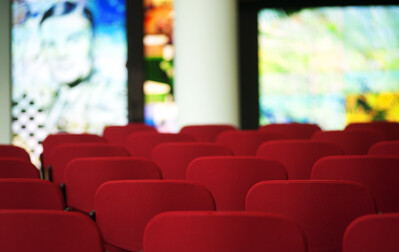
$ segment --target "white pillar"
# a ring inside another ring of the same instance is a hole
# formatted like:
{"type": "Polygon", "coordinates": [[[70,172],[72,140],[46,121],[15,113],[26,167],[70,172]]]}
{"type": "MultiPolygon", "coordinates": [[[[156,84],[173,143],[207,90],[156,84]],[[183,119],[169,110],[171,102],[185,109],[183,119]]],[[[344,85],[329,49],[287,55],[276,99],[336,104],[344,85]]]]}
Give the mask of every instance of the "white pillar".
{"type": "Polygon", "coordinates": [[[236,0],[174,0],[175,10],[174,41],[176,50],[175,63],[175,95],[178,108],[178,122],[180,127],[190,124],[214,124],[218,123],[231,124],[239,127],[238,69],[238,24],[237,19],[238,13],[236,0]]]}
{"type": "Polygon", "coordinates": [[[0,144],[9,144],[11,141],[11,93],[10,89],[11,85],[11,75],[10,64],[11,50],[10,46],[11,34],[10,30],[11,22],[11,1],[0,1],[0,67],[0,133],[0,144]]]}

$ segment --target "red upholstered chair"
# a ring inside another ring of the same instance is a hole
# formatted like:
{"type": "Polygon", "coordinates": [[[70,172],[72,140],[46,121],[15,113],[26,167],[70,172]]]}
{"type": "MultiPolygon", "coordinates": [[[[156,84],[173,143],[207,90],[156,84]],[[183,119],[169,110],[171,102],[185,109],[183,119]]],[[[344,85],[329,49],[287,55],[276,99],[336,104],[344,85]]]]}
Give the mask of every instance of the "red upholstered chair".
{"type": "Polygon", "coordinates": [[[321,131],[321,129],[317,124],[307,123],[289,123],[283,124],[270,124],[259,127],[259,131],[270,133],[279,134],[284,136],[289,139],[310,139],[315,132],[321,131]]]}
{"type": "Polygon", "coordinates": [[[193,160],[189,165],[187,169],[186,179],[195,181],[205,186],[211,192],[215,199],[217,210],[237,210],[244,211],[246,194],[251,187],[258,182],[266,180],[282,180],[287,179],[287,174],[285,169],[281,163],[261,157],[227,156],[223,157],[201,157],[193,160]]]}
{"type": "Polygon", "coordinates": [[[104,143],[90,143],[86,144],[80,143],[73,144],[63,144],[55,147],[52,153],[53,164],[51,168],[50,174],[50,178],[55,184],[59,185],[64,182],[64,177],[65,169],[68,163],[72,160],[76,158],[87,157],[125,157],[129,155],[126,149],[121,146],[112,145],[104,143]]]}
{"type": "Polygon", "coordinates": [[[68,163],[65,172],[65,188],[67,207],[79,211],[89,214],[94,208],[94,199],[96,191],[100,185],[107,181],[116,180],[153,179],[161,179],[161,174],[157,165],[153,162],[149,160],[141,158],[125,157],[90,157],[88,158],[77,158],[68,163]]]}
{"type": "Polygon", "coordinates": [[[32,163],[22,159],[14,158],[0,158],[0,178],[35,178],[39,179],[40,177],[39,171],[32,163]]]}
{"type": "Polygon", "coordinates": [[[133,133],[129,135],[125,144],[125,147],[131,156],[136,157],[140,157],[151,158],[151,154],[153,149],[160,143],[173,142],[196,142],[193,136],[185,134],[166,133],[162,133],[150,131],[142,131],[140,132],[133,133]]]}
{"type": "Polygon", "coordinates": [[[290,219],[279,215],[268,213],[229,212],[215,212],[199,211],[191,212],[181,211],[179,212],[172,212],[162,213],[152,218],[145,229],[144,238],[144,251],[149,252],[220,252],[236,252],[240,251],[263,252],[306,252],[306,242],[304,234],[297,225],[290,219]]]}
{"type": "Polygon", "coordinates": [[[33,252],[72,252],[102,252],[101,238],[98,230],[95,224],[89,217],[79,213],[67,212],[56,210],[0,210],[0,251],[17,252],[24,252],[28,251],[33,252]]]}
{"type": "Polygon", "coordinates": [[[68,133],[58,133],[56,134],[49,134],[44,140],[42,144],[43,150],[41,155],[42,167],[43,177],[48,178],[48,175],[44,173],[46,173],[49,166],[52,165],[51,154],[54,148],[61,144],[72,143],[104,143],[107,141],[102,137],[96,134],[80,133],[82,134],[74,133],[76,134],[68,133]]]}
{"type": "Polygon", "coordinates": [[[95,211],[97,224],[106,243],[116,247],[130,251],[138,251],[142,250],[142,240],[145,227],[149,220],[157,214],[168,211],[191,210],[215,210],[214,200],[211,194],[206,188],[199,184],[191,181],[173,180],[134,180],[126,181],[113,181],[104,183],[98,190],[95,196],[95,211]]]}
{"type": "Polygon", "coordinates": [[[195,142],[191,143],[164,143],[160,144],[155,148],[152,153],[151,158],[160,168],[164,179],[185,179],[186,174],[186,170],[190,162],[196,158],[206,156],[229,156],[233,155],[232,151],[228,147],[214,143],[202,143],[195,142]]]}
{"type": "Polygon", "coordinates": [[[390,156],[392,156],[399,157],[399,140],[395,141],[391,140],[393,141],[383,141],[373,144],[370,148],[368,152],[368,155],[390,156]]]}
{"type": "Polygon", "coordinates": [[[370,147],[374,144],[381,141],[385,140],[385,138],[381,132],[374,130],[357,130],[353,130],[333,131],[323,131],[317,132],[312,136],[312,140],[323,141],[338,144],[343,150],[346,155],[360,155],[367,154],[370,147]]]}
{"type": "Polygon", "coordinates": [[[341,251],[343,234],[346,228],[352,221],[358,217],[366,214],[375,213],[375,204],[373,196],[365,186],[351,181],[333,181],[291,180],[284,181],[270,181],[260,182],[251,188],[247,195],[246,206],[247,211],[263,211],[281,214],[292,218],[304,232],[307,238],[309,252],[320,252],[322,251],[337,252],[341,251]]]}
{"type": "Polygon", "coordinates": [[[0,158],[16,158],[24,160],[30,162],[30,157],[27,151],[21,147],[9,144],[0,144],[0,158]]]}
{"type": "Polygon", "coordinates": [[[284,139],[287,138],[281,135],[273,133],[267,133],[256,130],[241,130],[239,131],[230,131],[221,133],[218,137],[216,142],[229,148],[233,151],[234,155],[250,155],[255,156],[258,148],[262,143],[272,140],[284,139]]]}
{"type": "Polygon", "coordinates": [[[0,209],[40,209],[65,210],[64,199],[60,190],[56,185],[46,180],[34,179],[17,178],[15,179],[0,179],[0,209]]]}
{"type": "Polygon", "coordinates": [[[270,158],[279,162],[284,166],[288,174],[288,179],[309,179],[313,165],[317,160],[325,156],[336,155],[344,155],[342,148],[336,144],[325,142],[306,140],[275,140],[263,143],[257,150],[257,156],[262,157],[270,158]]]}
{"type": "Polygon", "coordinates": [[[311,178],[319,180],[319,179],[348,180],[359,182],[367,187],[373,194],[376,200],[377,211],[382,212],[399,212],[399,158],[379,157],[363,155],[359,156],[340,156],[326,157],[319,160],[313,167],[311,178]]]}
{"type": "Polygon", "coordinates": [[[103,136],[109,143],[124,146],[126,140],[130,134],[134,132],[145,131],[156,131],[156,129],[150,126],[143,123],[128,123],[130,124],[120,126],[116,125],[110,125],[105,127],[103,131],[103,136]]]}
{"type": "Polygon", "coordinates": [[[343,252],[374,252],[378,251],[391,252],[395,252],[399,251],[399,241],[398,237],[399,233],[399,213],[387,213],[385,214],[371,214],[360,217],[353,221],[348,227],[345,232],[343,240],[343,252]]]}
{"type": "Polygon", "coordinates": [[[202,142],[215,142],[219,134],[226,131],[236,131],[237,129],[235,126],[227,124],[207,124],[203,125],[188,125],[181,128],[180,133],[185,134],[187,134],[193,136],[197,141],[202,142]]]}
{"type": "Polygon", "coordinates": [[[386,140],[399,140],[399,122],[379,121],[372,121],[374,122],[356,123],[352,123],[348,124],[345,128],[345,130],[360,129],[374,129],[379,131],[383,133],[385,137],[386,140]]]}

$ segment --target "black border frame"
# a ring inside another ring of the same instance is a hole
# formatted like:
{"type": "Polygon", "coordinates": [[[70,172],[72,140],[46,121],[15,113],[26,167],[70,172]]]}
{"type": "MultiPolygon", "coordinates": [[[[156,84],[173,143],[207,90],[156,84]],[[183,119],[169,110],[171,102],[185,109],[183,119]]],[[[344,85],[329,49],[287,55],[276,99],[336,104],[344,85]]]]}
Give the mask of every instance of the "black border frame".
{"type": "Polygon", "coordinates": [[[144,95],[143,86],[145,79],[145,72],[144,49],[143,39],[144,35],[144,9],[143,0],[126,0],[126,20],[127,42],[128,53],[126,66],[128,70],[128,123],[144,122],[144,95]]]}

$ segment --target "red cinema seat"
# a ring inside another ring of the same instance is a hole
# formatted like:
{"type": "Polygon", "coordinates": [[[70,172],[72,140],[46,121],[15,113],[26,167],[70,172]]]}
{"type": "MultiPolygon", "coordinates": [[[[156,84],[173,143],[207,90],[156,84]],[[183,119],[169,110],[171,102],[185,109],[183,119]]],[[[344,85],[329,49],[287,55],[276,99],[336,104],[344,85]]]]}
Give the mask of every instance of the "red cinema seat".
{"type": "Polygon", "coordinates": [[[280,123],[276,124],[272,124],[264,125],[259,127],[259,131],[270,133],[279,134],[284,136],[289,139],[310,139],[315,132],[321,131],[321,129],[317,124],[307,123],[285,123],[278,124],[280,123]]]}
{"type": "Polygon", "coordinates": [[[125,157],[129,156],[127,150],[121,146],[111,145],[104,143],[89,143],[85,144],[81,143],[76,143],[74,144],[63,144],[55,147],[51,155],[54,161],[50,171],[50,179],[58,185],[62,184],[64,181],[65,168],[70,161],[76,158],[87,157],[125,157]]]}
{"type": "Polygon", "coordinates": [[[288,180],[284,181],[270,181],[260,182],[251,188],[247,195],[246,206],[246,211],[259,211],[270,212],[284,215],[294,220],[304,232],[307,238],[309,252],[322,252],[327,251],[336,252],[341,251],[343,235],[346,228],[351,222],[358,217],[366,214],[375,213],[375,204],[373,196],[365,186],[351,181],[331,181],[323,180],[319,181],[305,180],[288,180]]]}
{"type": "Polygon", "coordinates": [[[0,210],[0,251],[15,252],[72,252],[103,252],[100,234],[94,222],[89,217],[79,213],[67,212],[56,210],[0,210]]]}
{"type": "Polygon", "coordinates": [[[17,178],[13,179],[0,179],[0,209],[38,209],[61,210],[65,210],[64,200],[63,196],[59,188],[54,184],[46,180],[36,179],[17,178]]]}
{"type": "Polygon", "coordinates": [[[0,144],[0,158],[16,158],[24,160],[30,162],[30,157],[27,151],[24,149],[18,146],[9,144],[0,144]]]}
{"type": "Polygon", "coordinates": [[[287,174],[285,169],[281,163],[260,157],[228,156],[222,157],[201,157],[194,160],[190,163],[187,169],[186,179],[195,181],[205,186],[211,192],[215,199],[216,205],[216,209],[221,211],[230,210],[235,210],[244,211],[246,194],[251,187],[258,182],[266,180],[282,180],[287,179],[287,174]]]}
{"type": "Polygon", "coordinates": [[[0,158],[0,178],[35,178],[39,179],[40,175],[39,171],[32,163],[25,160],[20,159],[16,158],[0,158]]]}
{"type": "Polygon", "coordinates": [[[103,136],[107,141],[109,143],[124,146],[127,139],[130,134],[135,132],[144,131],[156,131],[156,129],[150,126],[143,123],[129,123],[125,125],[110,125],[105,127],[103,131],[103,136]]]}
{"type": "Polygon", "coordinates": [[[185,179],[186,173],[187,168],[190,162],[196,158],[206,156],[230,156],[234,153],[227,147],[214,143],[204,143],[194,142],[190,143],[164,143],[160,144],[155,148],[152,153],[151,158],[160,168],[164,179],[185,179]]]}
{"type": "Polygon", "coordinates": [[[89,214],[94,208],[94,199],[96,191],[100,185],[107,181],[116,180],[161,179],[161,174],[159,169],[155,163],[149,160],[141,158],[125,157],[91,157],[87,158],[77,158],[68,163],[65,173],[65,189],[67,208],[89,214]]]}
{"type": "Polygon", "coordinates": [[[74,143],[104,143],[107,141],[102,137],[96,134],[80,133],[81,134],[76,133],[72,134],[73,133],[58,133],[56,134],[49,134],[44,140],[42,144],[43,150],[41,157],[43,177],[49,178],[47,177],[49,176],[45,174],[49,166],[52,165],[51,154],[55,147],[61,144],[74,143]]]}
{"type": "Polygon", "coordinates": [[[176,180],[144,180],[140,181],[136,180],[126,181],[113,181],[104,183],[98,190],[95,196],[95,207],[96,221],[105,242],[115,247],[130,251],[138,251],[142,250],[142,240],[145,227],[150,219],[161,212],[187,210],[215,210],[214,200],[210,192],[200,184],[188,181],[176,180]]]}
{"type": "Polygon", "coordinates": [[[181,128],[180,133],[183,134],[187,134],[193,136],[197,141],[202,142],[216,142],[216,140],[219,134],[226,131],[236,131],[237,129],[235,126],[227,124],[206,124],[204,125],[188,125],[181,128]]]}
{"type": "Polygon", "coordinates": [[[303,233],[296,224],[290,219],[275,214],[265,213],[231,212],[216,212],[198,211],[192,212],[180,211],[178,212],[172,212],[162,213],[152,218],[145,229],[144,238],[144,251],[149,252],[223,252],[236,252],[240,251],[263,252],[306,252],[306,241],[303,233]]]}
{"type": "Polygon", "coordinates": [[[374,129],[379,131],[383,133],[387,141],[388,140],[399,140],[399,122],[381,121],[371,121],[373,122],[356,123],[352,123],[348,124],[345,128],[345,130],[360,129],[374,129]]]}
{"type": "Polygon", "coordinates": [[[257,156],[273,159],[283,164],[288,174],[288,179],[309,179],[313,165],[317,160],[323,157],[333,155],[344,155],[343,150],[336,144],[325,142],[306,140],[275,140],[263,143],[257,150],[257,156]]]}
{"type": "Polygon", "coordinates": [[[229,148],[233,151],[234,155],[246,155],[255,156],[258,148],[262,143],[266,142],[271,140],[284,139],[285,137],[281,135],[273,133],[267,133],[256,130],[242,130],[238,131],[230,131],[221,133],[218,137],[216,142],[229,148]]]}
{"type": "Polygon", "coordinates": [[[338,130],[336,131],[323,131],[317,132],[312,136],[312,140],[329,142],[334,143],[340,146],[343,150],[346,155],[363,155],[367,154],[369,149],[372,145],[385,139],[382,133],[375,130],[344,130],[340,131],[338,130]]]}
{"type": "Polygon", "coordinates": [[[397,141],[383,141],[373,144],[370,148],[368,152],[368,155],[390,156],[392,156],[399,157],[399,140],[397,141]]]}
{"type": "Polygon", "coordinates": [[[399,212],[399,158],[379,157],[363,155],[360,156],[336,156],[321,158],[313,167],[311,178],[318,180],[322,179],[343,180],[349,180],[358,182],[366,186],[373,194],[375,198],[378,212],[399,212]]]}
{"type": "Polygon", "coordinates": [[[385,214],[371,214],[360,217],[353,221],[348,227],[345,232],[343,240],[343,252],[374,252],[378,251],[389,252],[395,252],[399,251],[399,241],[398,237],[399,233],[399,213],[387,213],[385,214]]]}
{"type": "Polygon", "coordinates": [[[170,142],[195,142],[196,140],[190,135],[184,134],[166,133],[162,133],[150,131],[143,131],[130,134],[125,144],[125,147],[131,156],[136,157],[140,157],[151,158],[152,151],[158,144],[170,142]]]}

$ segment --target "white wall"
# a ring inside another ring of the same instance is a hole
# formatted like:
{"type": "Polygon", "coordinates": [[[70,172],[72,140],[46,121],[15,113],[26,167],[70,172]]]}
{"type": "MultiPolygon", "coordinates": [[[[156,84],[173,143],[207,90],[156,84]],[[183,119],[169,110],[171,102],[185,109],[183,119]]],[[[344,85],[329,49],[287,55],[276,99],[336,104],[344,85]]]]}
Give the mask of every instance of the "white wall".
{"type": "Polygon", "coordinates": [[[11,121],[11,93],[10,89],[11,85],[11,72],[10,68],[11,54],[11,33],[10,29],[11,25],[11,0],[0,0],[0,143],[6,144],[11,142],[11,131],[10,127],[11,121]]]}
{"type": "Polygon", "coordinates": [[[237,29],[237,0],[175,0],[174,4],[175,9],[174,43],[176,48],[175,65],[175,95],[178,108],[178,119],[180,127],[190,124],[201,124],[224,123],[239,126],[238,68],[237,29]]]}

